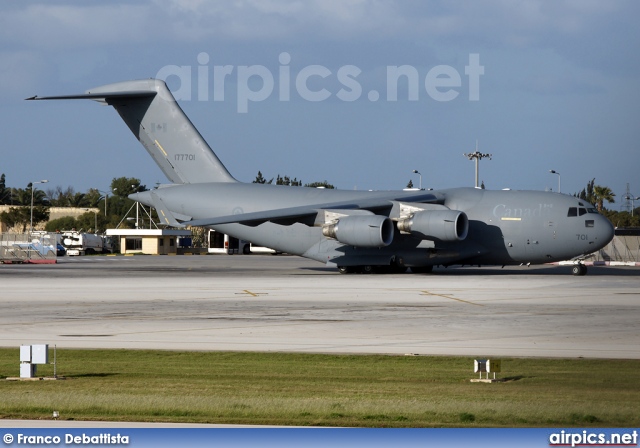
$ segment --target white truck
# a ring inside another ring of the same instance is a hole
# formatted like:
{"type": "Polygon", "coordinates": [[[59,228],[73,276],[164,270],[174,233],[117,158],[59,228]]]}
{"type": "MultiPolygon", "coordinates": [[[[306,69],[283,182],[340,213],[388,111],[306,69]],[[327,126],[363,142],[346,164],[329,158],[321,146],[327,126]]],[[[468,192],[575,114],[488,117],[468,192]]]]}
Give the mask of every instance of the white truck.
{"type": "Polygon", "coordinates": [[[221,233],[214,230],[209,230],[208,235],[208,253],[213,254],[226,254],[230,255],[235,254],[241,254],[248,255],[254,253],[263,253],[278,254],[275,250],[269,248],[257,246],[248,241],[232,237],[226,234],[221,233]]]}
{"type": "Polygon", "coordinates": [[[68,232],[62,232],[61,243],[66,249],[69,256],[75,256],[88,254],[101,253],[104,251],[104,239],[99,235],[72,231],[68,232]]]}

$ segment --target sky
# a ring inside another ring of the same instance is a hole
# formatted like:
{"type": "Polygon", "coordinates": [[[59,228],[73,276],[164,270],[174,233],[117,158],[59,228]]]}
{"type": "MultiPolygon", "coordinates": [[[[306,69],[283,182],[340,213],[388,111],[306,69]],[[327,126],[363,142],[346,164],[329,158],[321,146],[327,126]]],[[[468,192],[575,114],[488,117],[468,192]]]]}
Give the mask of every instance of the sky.
{"type": "Polygon", "coordinates": [[[341,189],[376,190],[403,189],[410,180],[421,187],[435,189],[474,185],[475,163],[463,155],[476,150],[493,156],[480,161],[480,179],[488,189],[556,190],[571,194],[581,191],[591,179],[614,190],[617,202],[608,207],[619,211],[629,183],[631,194],[640,197],[640,30],[635,22],[640,15],[640,2],[633,0],[414,1],[374,0],[249,0],[34,1],[0,2],[0,167],[8,186],[24,188],[30,182],[47,178],[49,187],[107,190],[113,177],[136,177],[149,188],[168,181],[113,109],[91,101],[30,102],[25,97],[78,93],[97,86],[132,79],[157,78],[165,80],[185,112],[235,178],[250,183],[260,170],[267,179],[283,174],[307,183],[325,180],[341,189]]]}

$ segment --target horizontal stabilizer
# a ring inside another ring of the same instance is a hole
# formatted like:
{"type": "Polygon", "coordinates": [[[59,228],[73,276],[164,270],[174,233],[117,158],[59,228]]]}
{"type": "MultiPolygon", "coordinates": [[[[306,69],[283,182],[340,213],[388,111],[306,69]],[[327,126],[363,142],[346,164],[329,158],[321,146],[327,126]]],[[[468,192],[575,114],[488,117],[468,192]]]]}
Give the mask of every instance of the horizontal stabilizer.
{"type": "Polygon", "coordinates": [[[108,103],[108,100],[111,100],[121,98],[139,98],[156,96],[157,92],[150,90],[142,90],[138,91],[134,91],[122,92],[122,91],[94,93],[89,93],[68,95],[52,96],[35,96],[25,99],[28,100],[51,100],[74,99],[91,99],[108,103]]]}

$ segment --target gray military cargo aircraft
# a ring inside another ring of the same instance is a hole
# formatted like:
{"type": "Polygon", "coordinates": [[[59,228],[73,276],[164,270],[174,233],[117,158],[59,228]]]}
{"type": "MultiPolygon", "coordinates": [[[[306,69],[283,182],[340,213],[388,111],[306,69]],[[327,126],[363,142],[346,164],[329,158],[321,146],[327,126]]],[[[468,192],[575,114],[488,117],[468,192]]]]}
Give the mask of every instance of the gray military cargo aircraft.
{"type": "Polygon", "coordinates": [[[435,191],[352,191],[240,183],[231,175],[186,116],[163,81],[151,79],[123,82],[97,87],[82,94],[28,98],[32,100],[59,99],[91,99],[114,107],[133,133],[172,183],[131,195],[131,199],[156,208],[164,224],[177,227],[203,226],[280,251],[309,258],[338,268],[341,273],[365,272],[429,272],[437,265],[525,265],[575,260],[573,275],[586,275],[586,268],[581,259],[605,246],[613,239],[614,228],[591,204],[571,196],[551,192],[502,190],[494,191],[472,188],[458,188],[435,191]]]}

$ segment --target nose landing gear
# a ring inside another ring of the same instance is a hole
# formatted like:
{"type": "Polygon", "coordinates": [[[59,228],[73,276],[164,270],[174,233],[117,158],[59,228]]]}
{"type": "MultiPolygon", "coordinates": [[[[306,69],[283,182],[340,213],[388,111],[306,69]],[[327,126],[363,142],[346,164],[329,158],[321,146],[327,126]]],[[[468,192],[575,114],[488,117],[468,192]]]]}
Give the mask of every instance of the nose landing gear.
{"type": "Polygon", "coordinates": [[[575,276],[583,276],[587,274],[587,266],[581,263],[577,263],[572,266],[572,274],[575,276]]]}

